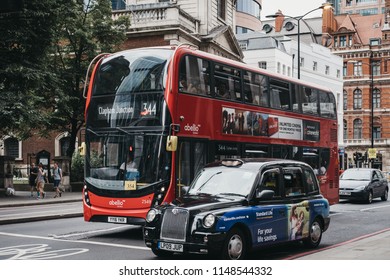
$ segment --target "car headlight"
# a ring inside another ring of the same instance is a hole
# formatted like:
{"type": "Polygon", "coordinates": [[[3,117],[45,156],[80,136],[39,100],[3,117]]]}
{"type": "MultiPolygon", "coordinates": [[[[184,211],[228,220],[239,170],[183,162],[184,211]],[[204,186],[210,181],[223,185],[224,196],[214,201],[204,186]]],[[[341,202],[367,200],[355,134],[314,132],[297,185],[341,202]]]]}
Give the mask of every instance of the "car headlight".
{"type": "Polygon", "coordinates": [[[159,212],[155,209],[150,209],[152,210],[149,210],[146,216],[146,221],[149,223],[154,221],[158,213],[159,212]]]}
{"type": "Polygon", "coordinates": [[[203,220],[203,225],[205,228],[209,228],[213,226],[216,220],[216,218],[213,214],[209,214],[205,216],[203,220]]]}
{"type": "Polygon", "coordinates": [[[364,185],[360,186],[359,186],[354,189],[356,190],[360,190],[358,191],[363,190],[367,187],[364,185]]]}

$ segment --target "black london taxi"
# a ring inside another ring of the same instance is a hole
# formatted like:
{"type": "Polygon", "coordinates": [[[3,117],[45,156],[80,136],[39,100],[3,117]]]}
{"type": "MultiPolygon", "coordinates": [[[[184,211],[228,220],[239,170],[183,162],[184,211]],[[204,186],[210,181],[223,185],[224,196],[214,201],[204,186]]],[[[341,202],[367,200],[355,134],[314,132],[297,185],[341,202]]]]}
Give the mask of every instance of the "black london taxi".
{"type": "Polygon", "coordinates": [[[151,208],[146,217],[146,223],[143,230],[145,244],[159,257],[167,258],[177,253],[208,254],[213,257],[225,259],[244,259],[249,252],[262,247],[284,242],[301,241],[310,248],[314,248],[319,245],[323,234],[328,228],[330,222],[329,211],[329,203],[320,193],[318,181],[311,167],[303,162],[288,160],[258,159],[227,159],[206,165],[197,175],[184,195],[171,203],[151,208]]]}

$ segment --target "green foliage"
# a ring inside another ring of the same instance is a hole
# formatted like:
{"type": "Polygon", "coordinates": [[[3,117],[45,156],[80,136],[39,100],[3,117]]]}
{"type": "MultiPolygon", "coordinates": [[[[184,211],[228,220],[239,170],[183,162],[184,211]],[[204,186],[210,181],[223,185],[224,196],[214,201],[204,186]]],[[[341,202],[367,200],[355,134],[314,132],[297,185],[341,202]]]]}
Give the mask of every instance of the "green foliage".
{"type": "Polygon", "coordinates": [[[78,151],[75,151],[72,158],[71,170],[71,174],[70,181],[73,182],[82,182],[84,179],[84,156],[81,156],[78,151]]]}
{"type": "Polygon", "coordinates": [[[24,11],[16,15],[0,15],[0,136],[13,134],[23,138],[31,136],[31,130],[36,129],[43,135],[53,130],[70,133],[70,147],[66,155],[73,156],[77,133],[84,123],[84,114],[85,100],[82,95],[85,75],[90,62],[98,53],[116,51],[126,38],[125,32],[129,25],[129,18],[121,18],[114,21],[111,14],[111,0],[30,0],[24,2],[24,11]]]}

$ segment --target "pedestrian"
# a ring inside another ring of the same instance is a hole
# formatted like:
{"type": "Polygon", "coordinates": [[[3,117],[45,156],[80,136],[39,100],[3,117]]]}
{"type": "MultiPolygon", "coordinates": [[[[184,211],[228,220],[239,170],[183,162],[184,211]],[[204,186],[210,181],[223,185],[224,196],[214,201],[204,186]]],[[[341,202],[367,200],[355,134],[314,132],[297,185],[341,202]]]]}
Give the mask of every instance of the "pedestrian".
{"type": "Polygon", "coordinates": [[[36,181],[38,173],[38,169],[35,165],[35,163],[32,163],[30,168],[29,181],[30,189],[31,193],[31,197],[33,197],[33,194],[36,189],[37,185],[37,181],[36,181]]]}
{"type": "Polygon", "coordinates": [[[37,199],[44,198],[45,196],[44,187],[45,183],[46,173],[43,168],[43,164],[41,163],[40,162],[38,166],[37,183],[37,199]]]}
{"type": "Polygon", "coordinates": [[[63,192],[60,188],[60,184],[62,183],[62,177],[63,179],[62,172],[62,171],[60,167],[59,167],[57,162],[54,163],[53,174],[53,186],[56,193],[54,197],[54,198],[61,197],[63,192]]]}

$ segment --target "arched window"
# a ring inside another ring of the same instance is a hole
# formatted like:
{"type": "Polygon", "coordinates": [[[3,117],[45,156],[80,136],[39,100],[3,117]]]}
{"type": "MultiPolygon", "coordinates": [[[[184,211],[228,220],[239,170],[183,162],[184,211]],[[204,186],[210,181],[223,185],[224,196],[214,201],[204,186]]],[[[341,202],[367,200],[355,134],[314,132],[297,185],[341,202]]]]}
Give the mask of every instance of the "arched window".
{"type": "Polygon", "coordinates": [[[8,156],[16,158],[19,158],[19,142],[16,138],[12,137],[9,137],[4,140],[5,155],[8,156]]]}
{"type": "Polygon", "coordinates": [[[353,138],[356,139],[362,139],[362,120],[360,119],[355,119],[353,122],[353,138]]]}
{"type": "Polygon", "coordinates": [[[347,121],[345,120],[343,120],[343,137],[344,139],[348,139],[347,123],[347,121]]]}
{"type": "Polygon", "coordinates": [[[343,93],[343,110],[347,110],[347,108],[348,102],[347,104],[348,98],[348,94],[346,90],[344,90],[343,93]]]}
{"type": "Polygon", "coordinates": [[[380,108],[381,106],[381,94],[379,89],[377,88],[376,87],[373,91],[373,108],[380,108]]]}
{"type": "Polygon", "coordinates": [[[362,109],[362,91],[359,89],[355,89],[353,95],[353,108],[356,109],[362,109]]]}

